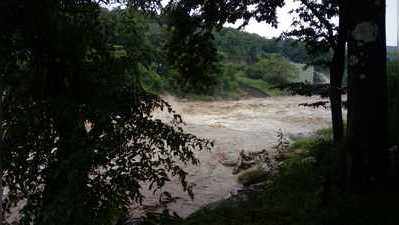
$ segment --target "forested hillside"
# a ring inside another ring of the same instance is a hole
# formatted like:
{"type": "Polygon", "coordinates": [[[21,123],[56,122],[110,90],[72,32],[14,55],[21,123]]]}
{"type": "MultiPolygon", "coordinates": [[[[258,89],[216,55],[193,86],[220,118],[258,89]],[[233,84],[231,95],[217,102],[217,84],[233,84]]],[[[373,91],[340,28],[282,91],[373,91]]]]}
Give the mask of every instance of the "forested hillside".
{"type": "Polygon", "coordinates": [[[292,40],[267,39],[256,34],[253,34],[241,31],[231,28],[224,28],[220,31],[215,33],[216,45],[220,53],[224,58],[228,62],[234,63],[251,64],[256,62],[257,58],[267,54],[276,53],[281,55],[293,62],[301,63],[305,63],[308,57],[305,49],[303,45],[292,40]]]}
{"type": "MultiPolygon", "coordinates": [[[[162,17],[141,14],[136,12],[127,13],[124,9],[102,10],[102,18],[114,27],[110,32],[116,48],[116,54],[125,54],[124,45],[132,40],[132,35],[128,29],[121,29],[129,25],[129,21],[134,21],[134,25],[139,28],[143,38],[140,46],[150,60],[146,66],[138,66],[142,72],[141,81],[144,87],[149,91],[155,93],[167,93],[178,96],[203,99],[226,98],[236,98],[248,96],[255,96],[262,97],[283,94],[280,90],[274,89],[273,87],[293,82],[303,81],[312,82],[313,73],[321,74],[320,82],[328,82],[326,68],[317,67],[304,69],[305,64],[311,61],[310,57],[307,53],[304,43],[289,39],[267,39],[258,35],[245,32],[231,28],[224,28],[213,32],[212,44],[203,43],[203,46],[214,46],[206,49],[200,46],[187,46],[192,54],[186,55],[184,60],[188,63],[192,61],[197,64],[203,60],[195,59],[196,52],[208,51],[209,57],[217,57],[212,64],[203,63],[191,71],[184,71],[185,65],[173,64],[174,57],[168,54],[168,50],[174,44],[177,49],[182,43],[173,43],[173,29],[168,28],[173,21],[162,17]],[[195,73],[203,69],[209,71],[200,75],[195,73]]],[[[397,56],[397,47],[388,47],[388,58],[394,60],[397,56]]]]}
{"type": "MultiPolygon", "coordinates": [[[[102,13],[102,18],[115,27],[111,30],[113,42],[117,48],[116,54],[126,54],[123,46],[131,41],[131,34],[128,29],[121,30],[129,20],[134,22],[135,26],[139,27],[143,38],[141,46],[151,60],[148,66],[139,66],[144,75],[140,78],[144,87],[149,91],[155,93],[167,93],[179,96],[210,99],[217,98],[237,98],[245,96],[256,96],[263,97],[282,93],[272,87],[293,81],[304,80],[312,81],[309,77],[309,71],[303,71],[300,65],[307,62],[307,54],[303,44],[290,40],[267,39],[255,34],[248,33],[230,28],[225,28],[212,32],[214,50],[210,49],[206,50],[200,48],[191,50],[195,58],[195,52],[202,51],[216,51],[217,63],[208,68],[209,72],[205,75],[192,75],[196,70],[187,73],[179,70],[179,65],[173,65],[173,56],[168,55],[168,50],[173,44],[173,30],[168,30],[166,25],[172,21],[162,18],[134,13],[119,9],[110,10],[104,9],[102,13]],[[191,80],[191,77],[196,77],[196,80],[191,80]]],[[[188,62],[191,57],[185,58],[188,62]]]]}

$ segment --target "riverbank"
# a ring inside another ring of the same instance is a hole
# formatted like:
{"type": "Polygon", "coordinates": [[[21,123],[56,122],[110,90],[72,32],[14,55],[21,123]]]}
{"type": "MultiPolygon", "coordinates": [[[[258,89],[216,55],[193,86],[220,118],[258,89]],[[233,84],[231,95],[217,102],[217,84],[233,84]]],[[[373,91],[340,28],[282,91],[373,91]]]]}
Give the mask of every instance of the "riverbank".
{"type": "MultiPolygon", "coordinates": [[[[240,174],[233,174],[234,167],[233,163],[237,162],[241,150],[247,153],[260,151],[264,149],[272,155],[276,153],[272,147],[276,144],[278,139],[277,135],[280,129],[288,138],[292,140],[309,135],[319,129],[328,127],[330,123],[330,111],[322,108],[300,107],[300,103],[318,101],[317,97],[288,96],[222,101],[192,101],[177,99],[166,95],[165,98],[182,117],[185,122],[184,129],[192,134],[214,140],[214,149],[210,152],[197,152],[196,155],[200,161],[200,166],[185,167],[189,174],[187,178],[192,185],[194,194],[193,200],[183,191],[175,180],[167,184],[161,191],[154,194],[150,191],[144,191],[145,199],[142,206],[132,206],[132,214],[139,215],[146,212],[159,212],[166,209],[176,213],[182,217],[186,217],[195,211],[211,203],[225,199],[235,194],[238,190],[242,189],[242,185],[237,181],[240,174]],[[163,192],[169,192],[174,198],[166,204],[160,205],[159,200],[163,192]]],[[[154,117],[167,120],[167,115],[157,111],[154,117]]]]}
{"type": "Polygon", "coordinates": [[[280,157],[276,173],[272,175],[265,175],[263,182],[245,191],[221,201],[207,205],[184,219],[175,217],[164,214],[159,217],[153,217],[148,224],[189,225],[262,225],[266,224],[283,225],[397,225],[399,220],[397,201],[399,200],[398,192],[388,192],[380,191],[369,193],[355,193],[343,192],[337,187],[336,172],[336,149],[331,142],[331,130],[323,130],[310,137],[299,139],[291,144],[284,153],[284,157],[280,157]]]}

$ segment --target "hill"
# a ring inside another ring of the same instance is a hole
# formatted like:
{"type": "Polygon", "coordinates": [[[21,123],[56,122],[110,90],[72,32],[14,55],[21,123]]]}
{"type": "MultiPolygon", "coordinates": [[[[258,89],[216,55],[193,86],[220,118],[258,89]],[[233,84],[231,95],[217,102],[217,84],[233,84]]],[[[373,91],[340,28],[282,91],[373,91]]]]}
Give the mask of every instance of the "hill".
{"type": "Polygon", "coordinates": [[[215,33],[215,40],[217,48],[225,61],[230,63],[249,64],[255,63],[257,58],[267,54],[277,53],[296,63],[305,63],[308,56],[303,45],[292,40],[267,39],[256,34],[249,33],[230,28],[224,28],[220,31],[215,33]]]}

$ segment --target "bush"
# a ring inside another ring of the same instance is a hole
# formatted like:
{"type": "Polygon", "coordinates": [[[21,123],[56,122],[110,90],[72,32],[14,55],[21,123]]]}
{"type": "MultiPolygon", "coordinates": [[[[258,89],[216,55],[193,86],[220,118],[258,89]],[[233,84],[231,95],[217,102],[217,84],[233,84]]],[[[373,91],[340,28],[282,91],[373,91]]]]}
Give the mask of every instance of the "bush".
{"type": "Polygon", "coordinates": [[[261,79],[272,85],[281,85],[289,83],[293,79],[294,79],[299,72],[297,68],[286,59],[278,54],[270,54],[263,58],[261,58],[258,62],[253,65],[248,66],[246,72],[248,77],[252,79],[261,79]]]}
{"type": "Polygon", "coordinates": [[[238,80],[241,87],[248,88],[256,90],[262,93],[266,96],[275,96],[280,95],[283,93],[278,89],[273,88],[270,84],[261,79],[253,79],[245,77],[242,73],[242,75],[238,76],[238,80]]]}
{"type": "Polygon", "coordinates": [[[140,67],[140,69],[142,73],[141,78],[141,82],[145,90],[152,93],[156,94],[160,94],[165,88],[166,82],[163,77],[162,77],[151,69],[143,68],[145,67],[140,67]]]}
{"type": "Polygon", "coordinates": [[[267,179],[267,175],[264,169],[258,167],[254,167],[243,172],[239,175],[237,179],[239,183],[245,186],[258,183],[266,180],[267,179]]]}
{"type": "Polygon", "coordinates": [[[229,93],[236,92],[238,91],[239,85],[237,78],[238,74],[241,73],[242,69],[241,66],[233,64],[223,64],[222,67],[220,74],[218,77],[218,83],[219,89],[221,92],[225,92],[229,93]]]}

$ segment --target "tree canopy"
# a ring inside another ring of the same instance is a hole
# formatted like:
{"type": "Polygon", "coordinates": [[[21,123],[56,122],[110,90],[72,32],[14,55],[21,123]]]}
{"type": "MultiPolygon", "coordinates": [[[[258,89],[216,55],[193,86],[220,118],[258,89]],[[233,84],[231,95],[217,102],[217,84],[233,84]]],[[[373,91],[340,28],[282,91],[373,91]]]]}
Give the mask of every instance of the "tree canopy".
{"type": "Polygon", "coordinates": [[[254,65],[248,67],[247,72],[247,77],[254,79],[261,79],[272,85],[281,85],[289,83],[292,79],[293,81],[299,72],[295,65],[292,64],[287,60],[280,55],[272,54],[263,57],[258,60],[254,65]]]}
{"type": "Polygon", "coordinates": [[[134,9],[122,12],[123,26],[115,26],[106,18],[102,17],[100,5],[91,1],[44,1],[40,3],[7,1],[6,6],[13,10],[1,15],[3,26],[1,50],[5,60],[1,60],[1,107],[2,117],[1,170],[4,183],[8,189],[6,211],[23,201],[20,224],[112,224],[118,215],[126,210],[132,201],[142,201],[140,188],[143,182],[149,183],[155,189],[161,187],[173,176],[179,177],[185,190],[190,192],[181,163],[197,164],[193,151],[210,149],[210,142],[182,131],[181,119],[166,102],[154,95],[147,93],[138,81],[142,73],[140,67],[149,65],[150,59],[141,33],[142,28],[137,24],[134,9]],[[166,123],[152,116],[153,110],[164,110],[170,113],[171,119],[166,123]]]}

